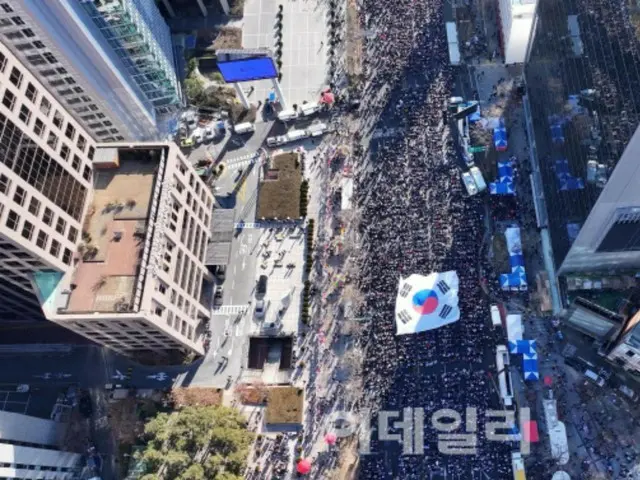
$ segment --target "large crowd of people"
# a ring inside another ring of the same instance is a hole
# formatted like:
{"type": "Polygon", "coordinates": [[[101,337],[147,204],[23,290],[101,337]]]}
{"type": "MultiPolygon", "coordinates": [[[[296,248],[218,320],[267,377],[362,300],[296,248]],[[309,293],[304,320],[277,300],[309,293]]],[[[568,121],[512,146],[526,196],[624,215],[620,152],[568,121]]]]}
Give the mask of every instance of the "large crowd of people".
{"type": "Polygon", "coordinates": [[[489,327],[489,311],[481,292],[482,262],[479,252],[485,233],[481,203],[465,195],[460,180],[454,140],[443,113],[453,86],[453,73],[449,65],[443,15],[444,0],[365,0],[363,11],[367,30],[376,34],[368,37],[365,65],[367,82],[362,96],[370,100],[361,106],[362,131],[391,127],[401,133],[372,140],[367,155],[357,159],[355,202],[361,214],[362,243],[358,284],[365,297],[362,316],[369,318],[367,352],[364,368],[366,404],[377,410],[401,410],[406,407],[425,408],[424,451],[405,457],[398,442],[382,443],[373,436],[370,454],[361,459],[360,477],[364,479],[411,478],[435,478],[445,470],[449,478],[477,478],[506,479],[512,475],[509,454],[514,445],[487,441],[482,428],[484,410],[499,407],[490,371],[495,342],[489,327]],[[456,270],[460,280],[460,321],[440,329],[412,335],[396,336],[394,312],[399,277],[425,273],[456,270]],[[454,409],[463,416],[467,406],[478,410],[477,454],[461,456],[449,456],[438,451],[437,433],[430,422],[431,414],[442,408],[454,409]]]}

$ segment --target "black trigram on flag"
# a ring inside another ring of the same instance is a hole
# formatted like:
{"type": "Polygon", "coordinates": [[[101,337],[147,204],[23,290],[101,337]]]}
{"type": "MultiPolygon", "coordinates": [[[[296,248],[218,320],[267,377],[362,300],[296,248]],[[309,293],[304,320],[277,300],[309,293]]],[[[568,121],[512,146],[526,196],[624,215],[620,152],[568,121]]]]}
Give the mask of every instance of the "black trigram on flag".
{"type": "Polygon", "coordinates": [[[439,316],[444,319],[447,318],[452,311],[453,309],[454,308],[448,305],[444,305],[441,309],[439,313],[439,316]]]}
{"type": "Polygon", "coordinates": [[[412,289],[412,285],[408,284],[404,284],[402,288],[399,293],[399,296],[404,298],[405,297],[409,294],[412,289]]]}
{"type": "Polygon", "coordinates": [[[450,289],[450,288],[447,283],[443,280],[440,280],[436,285],[440,291],[441,293],[446,294],[450,289]]]}
{"type": "Polygon", "coordinates": [[[404,324],[406,324],[410,322],[411,320],[411,316],[406,310],[402,310],[402,311],[398,313],[398,317],[400,321],[404,324]]]}

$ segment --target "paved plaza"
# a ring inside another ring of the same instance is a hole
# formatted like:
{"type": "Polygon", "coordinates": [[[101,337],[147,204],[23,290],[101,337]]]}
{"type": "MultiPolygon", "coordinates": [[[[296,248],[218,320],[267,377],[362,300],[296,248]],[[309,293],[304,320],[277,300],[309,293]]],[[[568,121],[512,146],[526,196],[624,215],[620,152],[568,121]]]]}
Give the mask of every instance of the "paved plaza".
{"type": "Polygon", "coordinates": [[[260,319],[254,317],[254,325],[251,334],[270,332],[297,334],[301,303],[301,292],[303,281],[305,239],[303,228],[297,228],[270,232],[264,229],[261,238],[259,267],[255,276],[268,275],[268,283],[267,292],[264,298],[266,309],[264,318],[260,319]]]}
{"type": "MultiPolygon", "coordinates": [[[[327,17],[324,5],[300,0],[246,0],[243,21],[243,45],[244,49],[267,48],[275,52],[275,22],[279,4],[283,5],[283,30],[282,79],[281,84],[289,109],[294,104],[300,105],[305,101],[316,101],[322,89],[327,83],[327,17]]],[[[253,104],[260,100],[264,102],[272,88],[271,81],[265,80],[257,82],[242,84],[246,92],[252,85],[255,89],[248,98],[253,104]]]]}

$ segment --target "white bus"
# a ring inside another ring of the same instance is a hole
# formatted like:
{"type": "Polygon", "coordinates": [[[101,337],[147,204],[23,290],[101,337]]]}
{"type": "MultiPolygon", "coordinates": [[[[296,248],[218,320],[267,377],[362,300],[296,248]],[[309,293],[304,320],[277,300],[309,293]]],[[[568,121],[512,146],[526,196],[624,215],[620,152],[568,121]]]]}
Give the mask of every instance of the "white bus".
{"type": "Polygon", "coordinates": [[[496,348],[496,366],[498,373],[498,384],[501,398],[505,406],[508,407],[513,405],[513,387],[509,370],[509,363],[510,365],[508,350],[504,345],[498,345],[496,348]]]}

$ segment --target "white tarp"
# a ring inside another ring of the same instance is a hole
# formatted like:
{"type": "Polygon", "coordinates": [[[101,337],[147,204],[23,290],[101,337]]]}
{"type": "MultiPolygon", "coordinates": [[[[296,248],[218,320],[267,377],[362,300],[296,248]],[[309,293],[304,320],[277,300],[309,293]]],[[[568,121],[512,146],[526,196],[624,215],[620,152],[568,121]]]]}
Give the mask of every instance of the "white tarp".
{"type": "Polygon", "coordinates": [[[351,210],[352,204],[351,200],[353,196],[354,190],[354,183],[353,178],[347,177],[342,180],[341,206],[341,210],[344,211],[351,210]]]}
{"type": "Polygon", "coordinates": [[[413,274],[406,278],[400,280],[396,304],[396,326],[398,335],[416,333],[438,328],[459,320],[460,316],[458,301],[459,280],[456,271],[450,271],[439,273],[432,273],[427,276],[413,274]]]}
{"type": "Polygon", "coordinates": [[[510,343],[516,344],[517,341],[523,339],[523,331],[522,314],[508,314],[506,317],[507,336],[510,343]]]}
{"type": "Polygon", "coordinates": [[[549,437],[552,457],[557,460],[558,465],[566,465],[569,461],[570,456],[569,451],[567,434],[565,424],[558,420],[557,411],[557,404],[555,399],[542,399],[544,414],[549,437]]]}

